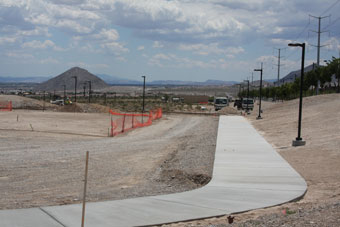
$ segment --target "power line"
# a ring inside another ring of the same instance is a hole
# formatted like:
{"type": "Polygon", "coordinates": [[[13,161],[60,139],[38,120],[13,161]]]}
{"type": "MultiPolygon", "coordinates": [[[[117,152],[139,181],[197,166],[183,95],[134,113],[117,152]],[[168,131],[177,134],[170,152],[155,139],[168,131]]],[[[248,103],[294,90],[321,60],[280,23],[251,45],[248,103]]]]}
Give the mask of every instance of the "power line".
{"type": "Polygon", "coordinates": [[[323,15],[331,9],[337,4],[340,2],[340,0],[338,0],[334,3],[322,13],[319,15],[322,16],[323,15]]]}
{"type": "Polygon", "coordinates": [[[294,41],[294,42],[298,40],[308,27],[310,24],[310,19],[309,21],[305,26],[301,33],[300,32],[298,36],[294,41]]]}
{"type": "MultiPolygon", "coordinates": [[[[338,17],[338,18],[334,20],[328,25],[323,29],[326,29],[330,27],[335,24],[339,19],[340,21],[340,17],[338,17]]],[[[340,0],[339,0],[339,1],[340,1],[340,0]]]]}

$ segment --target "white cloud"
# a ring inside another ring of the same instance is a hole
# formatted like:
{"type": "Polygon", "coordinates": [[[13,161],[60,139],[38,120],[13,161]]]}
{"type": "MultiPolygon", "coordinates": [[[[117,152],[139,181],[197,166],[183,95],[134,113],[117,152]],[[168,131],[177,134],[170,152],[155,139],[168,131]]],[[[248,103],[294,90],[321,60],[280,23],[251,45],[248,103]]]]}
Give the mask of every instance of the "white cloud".
{"type": "Polygon", "coordinates": [[[123,53],[129,52],[129,49],[125,48],[124,45],[121,44],[116,42],[111,42],[109,43],[104,43],[100,45],[102,47],[100,48],[106,49],[115,54],[116,55],[121,55],[119,54],[123,53]]]}
{"type": "Polygon", "coordinates": [[[325,42],[325,46],[326,44],[325,48],[328,50],[337,50],[339,53],[340,49],[340,43],[338,39],[334,37],[331,37],[331,38],[326,41],[325,42]]]}
{"type": "Polygon", "coordinates": [[[94,34],[93,36],[95,39],[99,39],[104,41],[106,42],[115,41],[119,39],[119,32],[118,34],[117,30],[113,29],[102,29],[98,34],[94,34]]]}
{"type": "Polygon", "coordinates": [[[145,49],[145,47],[144,46],[140,46],[136,49],[139,51],[141,51],[145,49]]]}
{"type": "Polygon", "coordinates": [[[15,43],[18,39],[17,37],[0,37],[0,45],[5,44],[11,43],[15,43]]]}
{"type": "Polygon", "coordinates": [[[51,57],[48,57],[48,58],[40,60],[40,63],[43,64],[59,64],[60,62],[58,60],[51,57]]]}
{"type": "Polygon", "coordinates": [[[164,54],[160,53],[155,55],[150,58],[148,64],[151,65],[160,67],[164,67],[185,68],[191,68],[195,67],[202,68],[216,68],[216,65],[211,62],[206,62],[178,56],[173,54],[164,54]]]}
{"type": "Polygon", "coordinates": [[[154,41],[153,46],[153,48],[162,48],[165,46],[162,44],[158,41],[154,41]]]}
{"type": "Polygon", "coordinates": [[[271,43],[275,45],[280,46],[287,47],[289,43],[292,43],[293,41],[288,39],[284,39],[274,38],[272,40],[271,38],[271,43]]]}
{"type": "Polygon", "coordinates": [[[91,33],[93,30],[93,26],[89,25],[82,24],[78,22],[71,20],[64,19],[60,20],[55,23],[55,27],[63,28],[70,31],[74,31],[78,33],[87,34],[91,33]]]}
{"type": "Polygon", "coordinates": [[[23,43],[21,46],[24,48],[42,49],[52,48],[53,50],[58,51],[63,51],[66,50],[60,47],[56,46],[54,42],[50,40],[46,40],[43,42],[37,40],[33,40],[33,41],[23,43]]]}
{"type": "Polygon", "coordinates": [[[126,58],[125,58],[122,56],[117,56],[115,59],[122,62],[126,62],[127,61],[126,58]]]}
{"type": "Polygon", "coordinates": [[[244,49],[241,47],[220,47],[218,43],[212,43],[207,45],[203,44],[190,44],[192,45],[185,44],[181,44],[179,47],[180,50],[191,51],[196,54],[201,55],[207,55],[211,54],[218,55],[222,55],[222,54],[228,57],[228,58],[232,58],[235,56],[233,55],[239,54],[244,52],[244,49]]]}
{"type": "Polygon", "coordinates": [[[34,57],[33,55],[25,53],[18,52],[14,52],[14,51],[12,52],[8,52],[7,51],[6,56],[15,58],[24,59],[33,59],[34,57]]]}

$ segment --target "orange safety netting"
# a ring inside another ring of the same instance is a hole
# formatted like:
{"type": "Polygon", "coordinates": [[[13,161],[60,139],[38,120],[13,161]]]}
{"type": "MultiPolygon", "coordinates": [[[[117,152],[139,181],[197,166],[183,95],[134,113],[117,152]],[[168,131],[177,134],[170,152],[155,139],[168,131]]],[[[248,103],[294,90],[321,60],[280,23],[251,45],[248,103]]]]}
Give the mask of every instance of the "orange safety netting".
{"type": "Polygon", "coordinates": [[[8,101],[6,102],[0,102],[0,111],[12,111],[12,101],[8,101]]]}
{"type": "Polygon", "coordinates": [[[162,110],[160,107],[159,109],[150,111],[149,114],[131,114],[117,113],[110,110],[111,118],[111,136],[115,136],[119,134],[135,128],[148,126],[152,124],[152,121],[158,119],[162,117],[162,110]],[[112,119],[113,116],[119,117],[116,119],[112,119]]]}

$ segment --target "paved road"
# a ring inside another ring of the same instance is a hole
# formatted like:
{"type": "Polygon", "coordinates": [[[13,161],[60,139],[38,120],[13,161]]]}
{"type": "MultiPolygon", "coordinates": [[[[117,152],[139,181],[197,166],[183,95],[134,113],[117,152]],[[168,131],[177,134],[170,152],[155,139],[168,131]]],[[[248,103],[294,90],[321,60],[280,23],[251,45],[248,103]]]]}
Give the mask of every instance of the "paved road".
{"type": "MultiPolygon", "coordinates": [[[[212,180],[209,184],[202,188],[187,192],[166,195],[102,202],[88,203],[86,207],[86,226],[134,226],[149,225],[189,220],[239,212],[281,204],[302,197],[307,189],[306,182],[264,139],[250,124],[245,118],[236,116],[220,116],[214,167],[212,180]]],[[[81,219],[81,204],[57,206],[38,208],[0,211],[0,226],[12,227],[17,226],[30,226],[34,227],[45,226],[79,226],[81,219]]]]}

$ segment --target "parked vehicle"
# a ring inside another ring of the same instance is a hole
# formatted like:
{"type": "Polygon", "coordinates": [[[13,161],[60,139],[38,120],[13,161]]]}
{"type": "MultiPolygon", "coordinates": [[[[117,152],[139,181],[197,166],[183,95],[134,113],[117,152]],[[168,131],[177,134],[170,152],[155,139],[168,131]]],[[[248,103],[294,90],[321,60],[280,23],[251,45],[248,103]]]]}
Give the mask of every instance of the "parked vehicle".
{"type": "Polygon", "coordinates": [[[242,109],[245,110],[253,110],[254,106],[254,100],[249,98],[250,99],[246,98],[243,98],[242,101],[242,109]]]}
{"type": "Polygon", "coordinates": [[[236,99],[234,102],[234,107],[237,107],[238,110],[242,109],[242,101],[240,99],[236,99]]]}
{"type": "Polygon", "coordinates": [[[217,111],[229,105],[228,98],[226,97],[215,97],[214,99],[214,103],[215,111],[217,111]]]}
{"type": "Polygon", "coordinates": [[[64,104],[64,100],[62,99],[58,99],[60,100],[51,100],[50,103],[53,104],[59,105],[63,106],[64,104]]]}

